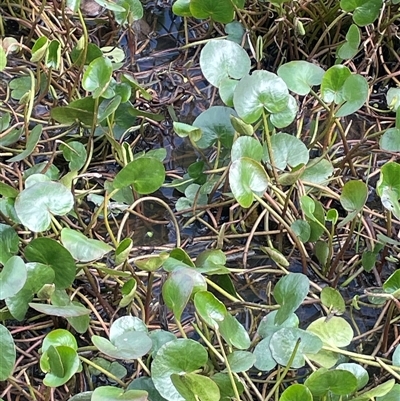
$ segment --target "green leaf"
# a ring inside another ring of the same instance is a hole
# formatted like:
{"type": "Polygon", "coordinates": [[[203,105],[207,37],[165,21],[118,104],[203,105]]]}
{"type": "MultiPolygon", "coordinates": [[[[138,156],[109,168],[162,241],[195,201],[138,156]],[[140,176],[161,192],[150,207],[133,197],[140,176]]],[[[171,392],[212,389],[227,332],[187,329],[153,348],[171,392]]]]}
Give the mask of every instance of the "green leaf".
{"type": "Polygon", "coordinates": [[[346,224],[354,218],[358,213],[362,211],[368,196],[368,190],[365,182],[352,180],[352,181],[347,181],[342,190],[342,194],[340,196],[340,202],[342,206],[349,214],[339,225],[340,227],[346,224]]]}
{"type": "Polygon", "coordinates": [[[34,150],[35,149],[40,138],[42,132],[42,128],[43,128],[41,124],[38,124],[32,129],[26,142],[26,147],[24,151],[17,155],[7,160],[8,163],[20,161],[24,159],[30,155],[34,150]]]}
{"type": "Polygon", "coordinates": [[[390,128],[385,131],[385,132],[381,137],[379,143],[381,149],[384,150],[392,152],[400,152],[400,128],[390,128]]]}
{"type": "Polygon", "coordinates": [[[148,392],[141,390],[126,390],[110,386],[103,386],[95,389],[92,394],[91,401],[148,401],[148,392]]]}
{"type": "Polygon", "coordinates": [[[381,175],[376,188],[378,194],[381,198],[382,203],[385,208],[391,212],[398,219],[400,219],[400,205],[398,201],[400,198],[400,164],[393,162],[387,162],[381,169],[381,175]]]}
{"type": "Polygon", "coordinates": [[[335,104],[339,104],[344,101],[343,90],[344,85],[346,81],[351,75],[351,73],[348,67],[341,65],[335,65],[327,70],[324,75],[321,84],[321,94],[324,101],[328,103],[334,102],[335,104]]]}
{"type": "MultiPolygon", "coordinates": [[[[283,171],[288,165],[292,168],[303,164],[307,164],[309,159],[309,153],[307,148],[303,142],[294,136],[286,133],[280,133],[272,136],[271,141],[272,150],[276,168],[283,171]]],[[[264,150],[264,162],[270,163],[268,151],[264,150]]]]}
{"type": "Polygon", "coordinates": [[[153,382],[151,378],[149,377],[142,376],[133,380],[128,386],[127,389],[129,390],[134,389],[141,390],[145,390],[148,394],[148,399],[152,401],[165,401],[165,398],[162,397],[155,387],[153,382]]]}
{"type": "Polygon", "coordinates": [[[334,316],[328,319],[322,317],[314,321],[308,326],[307,331],[315,334],[326,344],[333,347],[345,347],[350,344],[353,338],[354,334],[352,329],[349,323],[344,319],[340,317],[334,316]]]}
{"type": "Polygon", "coordinates": [[[52,118],[53,118],[60,123],[65,124],[73,124],[79,121],[85,125],[90,126],[93,124],[95,103],[93,97],[87,97],[70,102],[68,106],[62,107],[56,107],[52,108],[50,113],[52,118]]]}
{"type": "Polygon", "coordinates": [[[18,256],[13,256],[8,259],[0,273],[0,300],[4,300],[6,298],[11,297],[18,293],[24,286],[27,278],[27,272],[24,261],[18,256]]]}
{"type": "Polygon", "coordinates": [[[367,385],[369,381],[369,375],[366,369],[362,367],[362,366],[355,363],[342,363],[337,366],[336,369],[342,370],[346,370],[350,372],[356,377],[357,381],[357,390],[361,389],[367,385]]]}
{"type": "Polygon", "coordinates": [[[301,384],[292,384],[282,393],[279,399],[279,401],[313,401],[312,393],[310,391],[305,385],[301,384]]]}
{"type": "Polygon", "coordinates": [[[95,260],[100,259],[105,255],[110,252],[113,248],[109,245],[101,241],[87,238],[87,237],[78,231],[67,228],[63,228],[61,232],[61,240],[66,249],[68,250],[75,259],[81,262],[87,262],[95,260]]]}
{"type": "Polygon", "coordinates": [[[272,114],[282,112],[288,107],[289,97],[288,89],[284,81],[275,74],[263,70],[261,71],[256,71],[251,75],[246,76],[239,81],[234,93],[234,103],[235,109],[239,116],[245,123],[252,123],[257,121],[261,116],[264,110],[272,114]]]}
{"type": "Polygon", "coordinates": [[[305,170],[301,176],[301,180],[307,182],[314,183],[320,185],[326,185],[329,177],[331,176],[334,170],[333,166],[332,166],[331,162],[325,159],[320,159],[312,159],[307,165],[305,170]]]}
{"type": "MultiPolygon", "coordinates": [[[[41,359],[49,359],[50,368],[54,369],[57,365],[57,367],[55,371],[50,370],[50,372],[46,374],[45,379],[44,377],[43,382],[46,386],[53,387],[57,387],[62,385],[69,381],[74,374],[80,369],[80,361],[76,351],[68,346],[57,346],[56,349],[59,360],[60,363],[56,365],[54,359],[50,359],[50,355],[48,353],[49,349],[42,355],[41,359]],[[63,376],[58,376],[57,372],[58,373],[63,373],[63,376]],[[62,364],[62,371],[60,368],[60,364],[62,364]]],[[[41,364],[42,367],[42,361],[41,364]]]]}
{"type": "Polygon", "coordinates": [[[112,358],[128,360],[133,360],[139,358],[148,353],[152,346],[152,342],[146,332],[142,331],[136,331],[130,330],[112,338],[111,341],[99,336],[92,336],[92,342],[99,350],[101,352],[112,358]]]}
{"type": "MultiPolygon", "coordinates": [[[[359,396],[355,398],[354,398],[350,401],[368,401],[372,400],[376,397],[385,397],[380,401],[389,401],[386,397],[386,396],[389,392],[395,388],[395,394],[398,395],[399,393],[399,389],[398,385],[395,384],[395,379],[391,379],[381,384],[376,386],[370,390],[367,391],[363,393],[359,396]]],[[[394,399],[398,401],[398,397],[394,399]]]]}
{"type": "Polygon", "coordinates": [[[53,283],[55,272],[46,265],[39,263],[26,263],[27,275],[27,279],[22,289],[15,295],[6,299],[6,304],[10,312],[14,318],[20,321],[24,318],[29,306],[29,302],[31,302],[34,296],[43,286],[43,285],[53,283]]]}
{"type": "Polygon", "coordinates": [[[386,293],[390,293],[392,294],[397,293],[400,289],[400,270],[396,270],[395,272],[390,275],[388,279],[384,282],[383,287],[383,288],[386,293]]]}
{"type": "Polygon", "coordinates": [[[164,284],[162,288],[162,293],[165,304],[172,310],[176,319],[180,321],[182,313],[188,302],[193,290],[194,285],[194,281],[190,274],[189,269],[181,269],[173,272],[169,277],[164,284]]]}
{"type": "Polygon", "coordinates": [[[289,95],[288,100],[287,107],[281,111],[270,115],[270,122],[277,128],[283,128],[289,126],[294,120],[296,116],[298,111],[298,107],[296,99],[291,95],[289,95]]]}
{"type": "Polygon", "coordinates": [[[300,241],[304,243],[308,241],[310,237],[311,231],[310,225],[307,221],[303,220],[296,220],[291,224],[291,228],[295,234],[300,240],[300,241]]]}
{"type": "Polygon", "coordinates": [[[357,25],[361,26],[365,26],[374,22],[379,15],[380,10],[382,6],[383,0],[341,0],[340,5],[343,10],[349,12],[353,12],[353,20],[357,25]]]}
{"type": "Polygon", "coordinates": [[[246,136],[244,137],[239,137],[233,144],[231,152],[231,158],[232,162],[241,158],[244,157],[255,160],[255,161],[260,162],[263,156],[263,148],[259,141],[251,137],[246,136]]]}
{"type": "Polygon", "coordinates": [[[192,14],[190,10],[190,6],[191,0],[177,0],[173,3],[172,8],[172,10],[175,15],[185,17],[190,17],[193,15],[192,14]]]}
{"type": "Polygon", "coordinates": [[[202,149],[211,147],[218,139],[224,147],[228,148],[232,147],[235,130],[233,127],[230,119],[231,115],[236,115],[235,111],[230,108],[222,106],[212,106],[198,116],[193,123],[193,126],[202,129],[202,137],[197,142],[197,146],[202,149]]]}
{"type": "Polygon", "coordinates": [[[134,190],[140,194],[148,194],[157,191],[163,183],[165,178],[165,169],[163,163],[157,159],[152,157],[142,157],[132,161],[123,168],[116,176],[113,183],[115,188],[120,189],[129,185],[132,185],[134,190]]]}
{"type": "Polygon", "coordinates": [[[320,85],[322,81],[322,78],[325,72],[322,68],[315,64],[305,61],[296,60],[284,64],[279,67],[277,73],[285,82],[288,88],[293,92],[302,96],[304,96],[308,94],[313,86],[320,85]]]}
{"type": "Polygon", "coordinates": [[[121,96],[117,95],[116,96],[111,98],[112,99],[106,99],[102,101],[99,107],[97,115],[98,123],[99,123],[105,120],[112,114],[116,111],[119,106],[121,102],[121,96]]]}
{"type": "MultiPolygon", "coordinates": [[[[10,226],[0,223],[0,263],[4,265],[10,258],[18,252],[19,238],[15,230],[10,226]]],[[[0,190],[1,192],[1,187],[0,190]]]]}
{"type": "Polygon", "coordinates": [[[124,25],[127,23],[131,24],[135,21],[143,18],[143,7],[140,0],[119,0],[118,3],[121,6],[126,10],[122,12],[116,11],[115,10],[114,15],[116,20],[119,24],[124,25]]]}
{"type": "Polygon", "coordinates": [[[224,318],[219,324],[219,330],[221,335],[228,344],[233,347],[244,350],[249,348],[251,343],[248,332],[238,320],[229,313],[227,313],[224,318]]]}
{"type": "Polygon", "coordinates": [[[256,358],[253,354],[253,353],[246,351],[234,351],[228,355],[227,360],[229,364],[231,370],[238,373],[247,371],[252,367],[256,360],[256,358]]]}
{"type": "Polygon", "coordinates": [[[354,57],[358,53],[358,49],[360,44],[360,31],[356,24],[352,24],[349,29],[346,35],[346,42],[340,47],[337,52],[337,57],[343,59],[350,59],[354,57]]]}
{"type": "Polygon", "coordinates": [[[395,112],[399,109],[400,105],[400,88],[389,88],[388,92],[386,94],[386,101],[389,108],[390,109],[395,112]]]}
{"type": "Polygon", "coordinates": [[[193,372],[204,366],[207,362],[208,358],[207,350],[198,342],[188,339],[179,339],[166,343],[160,348],[151,365],[152,378],[156,388],[162,396],[169,401],[185,401],[176,389],[171,380],[171,375],[175,373],[180,374],[193,372]]]}
{"type": "Polygon", "coordinates": [[[69,168],[72,172],[74,170],[79,171],[84,165],[86,161],[87,155],[85,146],[82,143],[75,141],[60,145],[60,149],[63,153],[63,157],[69,162],[69,168]]]}
{"type": "Polygon", "coordinates": [[[290,273],[286,276],[281,278],[274,287],[273,295],[280,307],[275,317],[274,323],[280,325],[301,305],[308,293],[309,289],[309,281],[307,277],[300,273],[290,273]]]}
{"type": "Polygon", "coordinates": [[[47,37],[43,36],[39,38],[38,38],[32,48],[31,59],[30,61],[33,63],[36,63],[43,59],[45,56],[49,45],[49,41],[47,37]]]}
{"type": "Polygon", "coordinates": [[[200,67],[205,78],[214,86],[219,87],[222,81],[227,78],[239,80],[249,73],[251,65],[251,61],[245,50],[240,45],[228,40],[210,40],[203,48],[200,55],[200,67]]]}
{"type": "Polygon", "coordinates": [[[314,396],[323,396],[328,393],[328,391],[336,395],[348,395],[353,393],[357,387],[357,379],[350,371],[344,370],[337,370],[324,371],[320,369],[309,376],[304,384],[307,386],[314,396]]]}
{"type": "Polygon", "coordinates": [[[172,382],[180,394],[184,397],[186,401],[220,401],[220,393],[217,384],[212,381],[209,377],[204,376],[193,373],[187,373],[183,375],[179,375],[175,373],[171,375],[172,382]]]}
{"type": "Polygon", "coordinates": [[[272,334],[267,336],[257,344],[253,352],[256,358],[254,365],[258,370],[263,371],[269,371],[273,369],[278,364],[273,357],[271,352],[270,345],[272,334]]]}
{"type": "Polygon", "coordinates": [[[112,73],[112,63],[108,58],[104,57],[98,57],[90,63],[88,67],[85,71],[83,75],[82,82],[82,87],[87,91],[92,92],[93,99],[99,98],[104,92],[107,88],[110,82],[112,73]]]}
{"type": "Polygon", "coordinates": [[[41,232],[47,230],[50,225],[52,215],[65,215],[71,210],[74,204],[74,200],[71,191],[59,183],[49,181],[47,182],[39,182],[23,190],[16,199],[15,204],[15,211],[22,224],[34,232],[41,232]]]}
{"type": "Polygon", "coordinates": [[[226,317],[227,311],[225,305],[220,301],[211,293],[208,291],[200,291],[195,294],[194,299],[194,303],[196,311],[203,320],[212,328],[218,328],[221,321],[226,317]]]}
{"type": "Polygon", "coordinates": [[[213,0],[190,0],[190,10],[192,14],[195,18],[202,19],[210,18],[216,22],[224,23],[224,24],[228,23],[232,21],[234,17],[234,8],[231,0],[220,0],[217,2],[213,0]]]}
{"type": "Polygon", "coordinates": [[[276,362],[283,366],[287,366],[290,360],[297,343],[300,341],[294,358],[291,364],[291,368],[297,369],[303,367],[305,363],[304,355],[317,353],[322,347],[322,342],[316,335],[297,328],[282,328],[271,336],[270,347],[272,355],[276,362]]]}
{"type": "Polygon", "coordinates": [[[368,97],[369,93],[369,88],[367,80],[362,76],[358,74],[353,74],[347,78],[344,84],[343,89],[343,98],[345,102],[336,113],[336,117],[344,117],[354,113],[362,107],[366,101],[368,97]]]}
{"type": "Polygon", "coordinates": [[[55,275],[54,282],[56,286],[61,289],[64,289],[70,286],[74,282],[76,271],[76,266],[72,256],[67,249],[66,249],[56,241],[50,238],[41,237],[32,240],[25,248],[25,256],[28,261],[33,262],[38,262],[46,265],[54,271],[55,275]]]}
{"type": "Polygon", "coordinates": [[[382,396],[380,397],[379,395],[376,399],[376,401],[398,401],[398,400],[400,396],[400,384],[394,384],[394,385],[389,392],[382,396]]]}
{"type": "Polygon", "coordinates": [[[83,316],[88,315],[92,312],[81,305],[76,305],[72,304],[67,306],[57,306],[46,304],[33,303],[29,303],[29,306],[34,309],[41,313],[48,315],[64,317],[66,318],[83,316]]]}
{"type": "Polygon", "coordinates": [[[250,207],[254,200],[254,194],[261,196],[267,188],[268,184],[268,177],[262,165],[254,160],[247,157],[243,157],[234,161],[231,165],[229,171],[229,180],[232,192],[235,198],[242,207],[246,208],[250,207]]]}
{"type": "Polygon", "coordinates": [[[14,368],[15,363],[16,359],[16,351],[14,342],[13,338],[11,334],[6,327],[0,324],[0,350],[1,348],[0,357],[0,381],[6,380],[11,374],[14,368]]]}
{"type": "Polygon", "coordinates": [[[282,328],[297,328],[299,324],[299,320],[297,316],[293,313],[289,315],[287,319],[281,324],[276,324],[275,319],[278,311],[276,310],[269,313],[262,319],[258,327],[257,332],[261,337],[265,338],[273,334],[282,328]]]}
{"type": "Polygon", "coordinates": [[[326,306],[329,310],[335,313],[343,314],[344,313],[346,308],[344,299],[343,298],[339,291],[333,288],[329,287],[324,287],[321,292],[320,299],[321,297],[321,303],[326,306]]]}
{"type": "Polygon", "coordinates": [[[225,25],[225,32],[228,36],[227,35],[227,39],[236,43],[241,44],[245,30],[242,24],[238,21],[233,21],[225,25]]]}
{"type": "Polygon", "coordinates": [[[5,50],[0,45],[0,72],[4,70],[7,64],[7,58],[5,50]]]}
{"type": "Polygon", "coordinates": [[[225,78],[221,80],[219,87],[219,94],[221,98],[225,105],[229,107],[233,107],[234,106],[233,101],[233,97],[238,81],[230,78],[225,78]]]}
{"type": "Polygon", "coordinates": [[[57,40],[52,40],[49,45],[48,50],[46,53],[45,62],[45,63],[48,68],[58,69],[60,64],[61,54],[61,45],[59,41],[57,40]]]}

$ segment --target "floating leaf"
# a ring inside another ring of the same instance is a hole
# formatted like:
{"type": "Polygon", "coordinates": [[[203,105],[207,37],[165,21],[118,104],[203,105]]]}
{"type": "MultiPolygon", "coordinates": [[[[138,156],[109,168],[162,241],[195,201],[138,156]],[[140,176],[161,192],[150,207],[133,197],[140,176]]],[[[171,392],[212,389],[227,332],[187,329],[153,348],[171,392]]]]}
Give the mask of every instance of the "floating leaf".
{"type": "Polygon", "coordinates": [[[202,19],[210,18],[215,21],[226,24],[232,21],[234,17],[234,8],[231,0],[221,0],[217,1],[211,0],[190,0],[190,10],[192,14],[195,18],[202,19]]]}
{"type": "Polygon", "coordinates": [[[261,116],[264,110],[269,113],[277,113],[282,112],[287,108],[289,100],[289,94],[288,89],[284,81],[275,74],[263,70],[261,71],[256,71],[251,75],[246,76],[239,81],[234,93],[234,106],[240,118],[247,123],[252,123],[257,121],[261,116]]]}
{"type": "MultiPolygon", "coordinates": [[[[286,133],[278,133],[280,134],[273,135],[271,139],[271,143],[274,160],[276,169],[284,170],[288,165],[292,168],[302,164],[307,164],[309,159],[309,151],[303,142],[294,136],[286,133]]],[[[268,151],[264,151],[264,162],[270,163],[268,151]]]]}
{"type": "Polygon", "coordinates": [[[152,157],[142,157],[132,161],[123,168],[116,176],[113,183],[116,189],[120,189],[127,186],[132,185],[135,191],[141,194],[148,194],[154,192],[160,188],[164,181],[165,177],[165,169],[163,165],[159,160],[152,157]]]}
{"type": "Polygon", "coordinates": [[[289,89],[297,94],[304,96],[308,94],[313,86],[320,85],[325,71],[322,68],[315,64],[305,61],[296,60],[284,64],[279,67],[277,73],[285,82],[289,89]]]}
{"type": "Polygon", "coordinates": [[[200,64],[201,70],[205,78],[214,86],[219,87],[222,81],[227,78],[240,79],[249,73],[251,65],[251,61],[245,50],[240,45],[229,40],[210,40],[203,48],[200,55],[200,64]]]}
{"type": "Polygon", "coordinates": [[[357,381],[357,390],[361,389],[367,385],[369,380],[369,375],[366,369],[360,365],[359,365],[355,363],[342,363],[337,366],[336,369],[342,370],[346,370],[350,372],[356,377],[357,381]]]}
{"type": "Polygon", "coordinates": [[[314,396],[323,396],[328,393],[328,391],[336,395],[348,395],[353,393],[357,387],[357,379],[350,371],[337,369],[335,370],[324,370],[320,369],[309,376],[304,384],[307,386],[314,396]]]}
{"type": "Polygon", "coordinates": [[[312,393],[310,391],[305,385],[301,384],[294,384],[288,387],[281,395],[279,399],[279,401],[313,401],[312,393]]]}
{"type": "Polygon", "coordinates": [[[162,396],[169,401],[186,401],[176,389],[171,380],[171,375],[175,373],[177,374],[190,373],[196,371],[207,363],[208,357],[207,350],[198,342],[188,339],[179,339],[166,343],[160,348],[151,365],[152,378],[156,388],[162,396]]]}
{"type": "Polygon", "coordinates": [[[235,130],[232,125],[230,118],[231,115],[236,115],[235,111],[230,108],[222,106],[212,106],[198,116],[193,123],[193,126],[200,128],[202,131],[202,137],[197,142],[197,146],[202,149],[211,147],[218,139],[224,147],[231,148],[232,146],[235,130]]]}
{"type": "Polygon", "coordinates": [[[300,329],[294,328],[283,328],[273,334],[271,339],[270,346],[273,358],[282,366],[286,366],[289,362],[296,346],[298,344],[297,351],[291,365],[292,368],[297,369],[305,365],[304,355],[306,354],[317,353],[322,347],[322,341],[315,335],[300,329]]]}
{"type": "Polygon", "coordinates": [[[236,160],[231,164],[229,171],[229,181],[232,192],[235,198],[242,207],[246,208],[250,207],[254,199],[254,194],[261,196],[267,188],[268,184],[268,177],[262,165],[254,160],[247,157],[243,157],[236,160]]]}
{"type": "Polygon", "coordinates": [[[311,332],[315,334],[326,344],[333,347],[344,347],[350,344],[353,338],[354,333],[349,323],[344,319],[340,317],[334,316],[328,319],[322,317],[314,321],[308,326],[307,331],[311,332]]]}
{"type": "Polygon", "coordinates": [[[186,373],[181,375],[174,373],[171,376],[172,382],[179,393],[183,396],[186,401],[220,401],[220,393],[217,384],[212,381],[209,377],[204,376],[193,373],[186,373]]]}
{"type": "Polygon", "coordinates": [[[15,210],[22,224],[34,232],[41,232],[47,230],[50,225],[52,215],[65,215],[73,208],[74,200],[71,191],[61,184],[49,181],[47,182],[39,182],[22,191],[15,200],[15,210]]]}
{"type": "Polygon", "coordinates": [[[361,26],[365,26],[374,22],[379,15],[382,6],[383,0],[341,0],[340,5],[343,10],[349,12],[353,12],[353,20],[357,25],[361,26]]]}

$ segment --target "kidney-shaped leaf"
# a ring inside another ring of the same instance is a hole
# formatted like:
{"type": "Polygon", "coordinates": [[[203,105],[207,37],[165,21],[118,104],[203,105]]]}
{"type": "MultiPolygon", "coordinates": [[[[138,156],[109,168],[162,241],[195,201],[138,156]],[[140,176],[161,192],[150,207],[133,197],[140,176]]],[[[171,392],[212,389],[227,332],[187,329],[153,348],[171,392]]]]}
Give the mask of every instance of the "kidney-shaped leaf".
{"type": "Polygon", "coordinates": [[[280,401],[313,401],[312,393],[310,391],[305,385],[301,384],[294,384],[290,386],[282,393],[282,394],[279,400],[280,401]]]}
{"type": "Polygon", "coordinates": [[[193,373],[187,373],[183,375],[179,375],[175,373],[171,375],[171,379],[174,385],[180,394],[184,397],[186,401],[220,401],[220,392],[219,388],[215,382],[208,377],[193,373]]]}
{"type": "Polygon", "coordinates": [[[134,160],[125,166],[116,176],[113,183],[114,184],[114,188],[119,189],[123,188],[129,185],[133,186],[134,190],[140,194],[149,194],[158,190],[163,184],[165,177],[165,169],[163,163],[157,159],[152,157],[148,157],[144,156],[134,160]]]}
{"type": "Polygon", "coordinates": [[[254,160],[247,157],[242,157],[232,163],[229,170],[229,180],[231,189],[234,196],[241,206],[245,208],[250,207],[254,199],[254,194],[261,196],[267,188],[268,184],[268,177],[262,165],[254,160]]]}
{"type": "Polygon", "coordinates": [[[329,391],[336,395],[347,395],[353,393],[357,387],[357,379],[350,371],[337,369],[325,371],[327,370],[320,370],[315,372],[309,376],[305,383],[314,396],[322,396],[328,393],[329,391]]]}
{"type": "Polygon", "coordinates": [[[353,19],[356,24],[360,26],[364,26],[373,23],[378,16],[383,3],[382,0],[341,0],[340,5],[343,10],[349,12],[353,12],[353,19]]]}
{"type": "Polygon", "coordinates": [[[271,336],[270,347],[273,357],[280,365],[285,366],[289,363],[296,346],[298,344],[297,351],[291,364],[291,367],[297,369],[305,365],[304,355],[317,353],[322,348],[323,344],[319,337],[313,334],[297,328],[282,328],[271,336]]]}
{"type": "Polygon", "coordinates": [[[200,316],[210,327],[214,328],[218,328],[218,323],[222,321],[226,317],[227,311],[225,305],[220,301],[211,293],[208,291],[200,291],[195,294],[194,299],[194,304],[197,312],[200,316]]]}
{"type": "Polygon", "coordinates": [[[90,63],[88,67],[84,73],[82,80],[82,85],[85,90],[91,92],[94,99],[99,98],[104,92],[107,88],[110,82],[112,74],[112,63],[109,58],[105,57],[98,57],[90,63]]]}
{"type": "Polygon", "coordinates": [[[307,331],[311,332],[317,335],[324,343],[334,347],[344,347],[350,344],[353,338],[354,333],[349,323],[344,319],[340,317],[333,316],[329,319],[322,317],[314,321],[308,326],[307,331]]]}
{"type": "Polygon", "coordinates": [[[249,73],[251,64],[250,59],[245,50],[239,45],[229,40],[210,40],[202,50],[200,56],[200,64],[202,72],[206,79],[214,86],[219,87],[223,79],[228,78],[240,79],[249,73]]]}
{"type": "Polygon", "coordinates": [[[75,259],[81,262],[87,262],[99,259],[112,250],[111,246],[101,241],[87,238],[87,237],[78,231],[67,228],[63,228],[61,232],[61,240],[66,249],[70,252],[75,259]]]}
{"type": "Polygon", "coordinates": [[[246,76],[242,78],[236,87],[233,98],[235,109],[240,117],[247,123],[253,123],[259,119],[264,109],[269,113],[278,113],[284,111],[288,104],[289,98],[289,92],[286,84],[283,79],[272,73],[263,70],[261,71],[256,71],[251,75],[246,76]]]}
{"type": "MultiPolygon", "coordinates": [[[[271,143],[274,160],[276,169],[284,170],[288,165],[292,168],[302,164],[307,164],[309,159],[309,153],[307,148],[303,142],[294,136],[286,133],[279,133],[271,137],[271,143]]],[[[266,150],[264,153],[264,162],[270,162],[269,158],[269,154],[266,150]]]]}
{"type": "Polygon", "coordinates": [[[169,401],[186,401],[176,389],[171,380],[171,375],[174,374],[190,373],[195,371],[207,364],[208,356],[206,349],[198,342],[188,339],[177,339],[179,340],[169,342],[165,344],[160,348],[151,365],[152,378],[156,388],[162,396],[169,401]]]}
{"type": "Polygon", "coordinates": [[[22,224],[34,232],[41,232],[47,230],[50,225],[52,215],[66,215],[72,208],[74,203],[73,196],[70,190],[63,185],[59,183],[49,181],[47,182],[38,182],[21,192],[16,199],[15,204],[15,211],[22,224]]]}
{"type": "Polygon", "coordinates": [[[234,143],[232,147],[231,154],[231,160],[234,161],[242,157],[246,157],[254,160],[258,162],[262,160],[263,154],[263,150],[262,146],[259,141],[251,137],[247,136],[243,136],[238,138],[234,143]]]}
{"type": "Polygon", "coordinates": [[[358,74],[353,74],[348,77],[345,82],[343,88],[343,98],[345,102],[336,113],[336,117],[342,117],[347,116],[351,114],[360,109],[368,98],[369,87],[367,82],[365,78],[358,74]]]}
{"type": "Polygon", "coordinates": [[[226,24],[232,21],[234,17],[234,8],[231,0],[190,0],[190,10],[192,14],[195,18],[202,19],[210,18],[217,22],[226,24]]]}
{"type": "Polygon", "coordinates": [[[218,139],[224,147],[231,148],[232,146],[235,130],[231,123],[230,116],[232,115],[236,115],[235,111],[231,108],[220,106],[212,106],[197,117],[192,125],[202,130],[202,136],[197,142],[197,146],[202,149],[212,146],[218,139]]]}
{"type": "Polygon", "coordinates": [[[284,64],[279,67],[277,73],[285,82],[290,90],[295,93],[303,96],[308,94],[313,86],[320,85],[325,71],[317,65],[306,61],[296,60],[284,64]]]}

